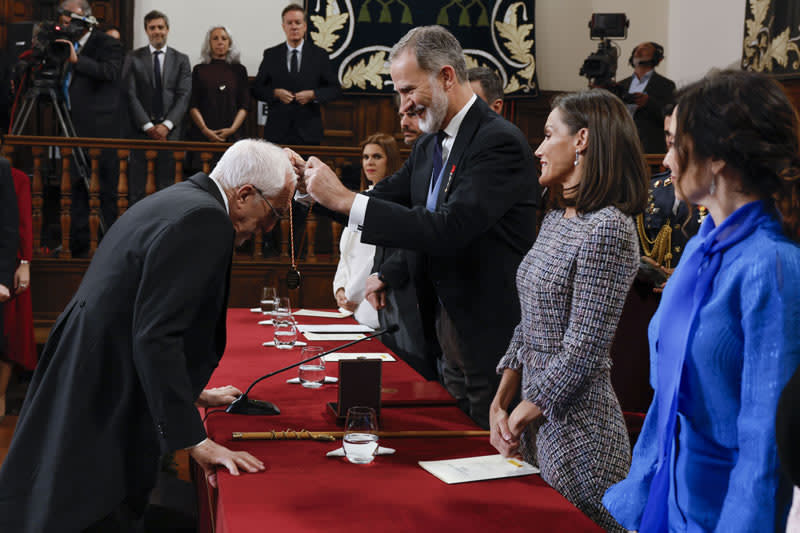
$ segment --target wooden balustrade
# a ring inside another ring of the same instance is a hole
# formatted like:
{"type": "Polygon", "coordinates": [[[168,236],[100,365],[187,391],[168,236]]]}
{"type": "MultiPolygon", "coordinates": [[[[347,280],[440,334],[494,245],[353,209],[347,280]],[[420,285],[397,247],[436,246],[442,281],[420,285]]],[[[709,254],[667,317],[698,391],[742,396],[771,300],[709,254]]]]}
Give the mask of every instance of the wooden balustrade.
{"type": "MultiPolygon", "coordinates": [[[[5,154],[20,168],[32,174],[32,194],[34,241],[34,254],[41,255],[45,213],[49,209],[60,216],[60,258],[70,258],[70,229],[72,225],[71,209],[74,200],[72,186],[77,174],[72,156],[77,149],[87,154],[90,165],[88,194],[89,216],[89,255],[94,253],[102,237],[101,226],[101,157],[109,150],[116,154],[119,172],[116,205],[120,216],[130,207],[129,197],[131,180],[129,158],[135,153],[143,154],[146,170],[144,190],[146,195],[155,194],[157,187],[157,174],[159,153],[171,157],[175,183],[183,181],[186,155],[199,153],[199,160],[204,172],[209,173],[213,163],[230,144],[219,143],[117,139],[50,137],[41,136],[6,136],[5,141],[5,154]],[[60,153],[60,181],[58,205],[46,206],[44,191],[46,162],[50,168],[57,162],[48,160],[54,146],[60,153]]],[[[341,233],[341,227],[326,217],[316,215],[312,209],[304,228],[305,238],[296,240],[295,246],[305,248],[294,252],[307,263],[322,261],[337,262],[339,254],[338,243],[341,233]],[[320,237],[327,239],[331,241],[319,242],[320,237]],[[320,256],[321,249],[326,252],[320,256]]],[[[273,231],[274,235],[257,235],[248,255],[236,255],[243,260],[276,260],[287,263],[290,257],[289,219],[283,219],[273,231]],[[265,242],[278,242],[278,259],[265,256],[263,249],[265,242]]],[[[341,178],[343,168],[347,165],[358,167],[360,163],[360,148],[328,146],[292,146],[294,150],[305,157],[315,155],[327,163],[341,178]]],[[[647,155],[648,164],[655,169],[660,166],[662,155],[647,155]]],[[[400,157],[408,157],[409,149],[403,148],[400,157]]],[[[113,221],[105,221],[108,226],[113,221]]]]}
{"type": "MultiPolygon", "coordinates": [[[[39,136],[6,136],[4,152],[19,169],[32,173],[32,192],[34,243],[34,254],[42,256],[44,220],[48,210],[58,214],[60,222],[60,243],[59,258],[71,259],[70,244],[70,229],[72,225],[73,184],[77,176],[73,155],[77,149],[86,154],[89,165],[88,203],[89,207],[89,256],[95,252],[102,237],[101,224],[101,157],[110,149],[116,156],[119,174],[116,195],[116,206],[120,217],[130,206],[131,179],[129,159],[134,152],[142,154],[145,168],[144,189],[146,195],[156,192],[159,154],[166,153],[173,163],[175,184],[185,179],[184,171],[187,154],[198,154],[203,171],[209,174],[213,163],[230,144],[177,142],[163,142],[144,140],[49,137],[39,136]],[[46,168],[53,168],[59,179],[59,192],[58,205],[45,205],[46,168]],[[52,157],[54,147],[58,149],[60,161],[52,157]]],[[[313,209],[305,224],[306,237],[294,243],[297,248],[304,242],[304,250],[296,250],[295,254],[306,262],[338,262],[338,239],[341,233],[341,227],[327,218],[314,214],[313,209]],[[323,243],[317,242],[319,237],[329,235],[335,240],[323,243]],[[332,226],[330,232],[320,232],[320,225],[332,226]],[[320,256],[321,249],[331,252],[320,256]]],[[[236,255],[240,259],[245,260],[289,262],[290,222],[285,217],[274,229],[274,235],[256,235],[250,253],[236,255]],[[278,242],[278,258],[264,255],[264,245],[268,242],[278,242]]],[[[346,164],[358,165],[360,160],[360,148],[294,146],[294,150],[305,156],[316,155],[328,162],[340,176],[342,166],[346,164]]],[[[108,226],[112,221],[104,221],[108,226]]]]}

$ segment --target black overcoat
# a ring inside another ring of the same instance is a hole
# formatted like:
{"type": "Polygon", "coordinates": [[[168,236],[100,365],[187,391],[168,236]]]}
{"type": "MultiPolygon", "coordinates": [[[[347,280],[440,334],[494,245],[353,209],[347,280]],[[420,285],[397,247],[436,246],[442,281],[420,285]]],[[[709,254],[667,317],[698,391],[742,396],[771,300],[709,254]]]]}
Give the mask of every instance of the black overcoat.
{"type": "Polygon", "coordinates": [[[234,233],[220,190],[205,174],[198,174],[136,203],[112,226],[101,243],[77,291],[53,327],[30,386],[7,458],[0,469],[0,532],[70,532],[82,530],[117,508],[124,499],[133,510],[140,510],[155,480],[160,454],[194,445],[207,436],[194,403],[225,350],[225,322],[234,233]]]}

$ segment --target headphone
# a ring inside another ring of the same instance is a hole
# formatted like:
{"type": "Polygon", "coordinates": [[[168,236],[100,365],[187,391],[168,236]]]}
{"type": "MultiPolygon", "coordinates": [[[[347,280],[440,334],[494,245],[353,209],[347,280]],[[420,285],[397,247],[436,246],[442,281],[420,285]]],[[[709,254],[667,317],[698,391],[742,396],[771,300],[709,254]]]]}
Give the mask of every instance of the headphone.
{"type": "MultiPolygon", "coordinates": [[[[640,63],[642,65],[649,65],[654,67],[658,65],[664,58],[664,47],[654,42],[649,42],[641,44],[649,44],[654,47],[655,51],[651,61],[640,63]]],[[[630,66],[635,68],[634,60],[634,56],[637,50],[640,45],[637,45],[632,51],[630,56],[628,62],[630,66]]]]}

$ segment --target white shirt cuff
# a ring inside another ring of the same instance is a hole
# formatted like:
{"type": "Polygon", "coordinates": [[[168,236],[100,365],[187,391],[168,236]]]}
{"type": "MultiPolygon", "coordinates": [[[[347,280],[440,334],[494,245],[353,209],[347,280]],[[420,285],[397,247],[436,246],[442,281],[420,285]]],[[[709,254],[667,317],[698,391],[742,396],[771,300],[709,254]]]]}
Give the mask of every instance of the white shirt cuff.
{"type": "Polygon", "coordinates": [[[194,445],[184,448],[186,450],[191,450],[206,442],[206,441],[210,439],[206,438],[194,445]]]}
{"type": "Polygon", "coordinates": [[[166,126],[170,131],[172,131],[174,127],[174,125],[172,121],[167,119],[168,120],[164,120],[162,124],[166,126]]]}
{"type": "Polygon", "coordinates": [[[352,231],[361,231],[364,221],[369,198],[365,195],[361,194],[356,194],[349,213],[349,217],[348,228],[352,231]]]}
{"type": "Polygon", "coordinates": [[[296,191],[294,196],[294,200],[301,204],[307,207],[313,203],[313,199],[309,193],[303,193],[296,191]]]}
{"type": "Polygon", "coordinates": [[[154,125],[152,122],[148,122],[142,126],[142,130],[145,132],[155,126],[154,125]]]}

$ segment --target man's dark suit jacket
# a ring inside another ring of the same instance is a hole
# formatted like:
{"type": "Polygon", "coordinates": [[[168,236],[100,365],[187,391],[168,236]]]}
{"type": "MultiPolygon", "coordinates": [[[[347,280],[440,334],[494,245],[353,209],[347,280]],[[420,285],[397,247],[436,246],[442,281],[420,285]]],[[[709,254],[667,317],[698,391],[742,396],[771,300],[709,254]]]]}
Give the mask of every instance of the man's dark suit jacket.
{"type": "MultiPolygon", "coordinates": [[[[675,83],[670,80],[654,72],[644,91],[649,97],[647,104],[636,110],[633,116],[645,153],[656,154],[661,154],[666,152],[664,133],[664,119],[663,110],[666,105],[674,102],[675,83]]],[[[627,92],[632,81],[632,76],[619,82],[623,89],[627,92]]]]}
{"type": "Polygon", "coordinates": [[[340,85],[331,65],[327,52],[306,39],[303,44],[301,60],[298,74],[290,74],[287,64],[287,44],[283,43],[264,51],[258,73],[253,85],[252,93],[255,98],[268,103],[269,109],[263,137],[268,141],[280,144],[286,144],[287,140],[297,140],[299,144],[320,144],[323,137],[323,129],[320,105],[338,98],[341,93],[340,85]],[[314,101],[304,105],[294,102],[285,105],[273,95],[276,88],[282,88],[294,93],[305,90],[314,90],[316,97],[314,101]]]}
{"type": "Polygon", "coordinates": [[[148,491],[153,487],[161,454],[197,444],[207,436],[194,403],[224,352],[227,301],[234,232],[219,189],[205,174],[199,174],[134,204],[109,230],[97,251],[77,291],[53,327],[30,386],[9,453],[0,470],[0,531],[80,531],[119,507],[123,500],[134,510],[142,510],[148,491]]]}
{"type": "Polygon", "coordinates": [[[377,184],[371,191],[363,225],[362,242],[410,250],[404,253],[418,288],[423,322],[430,331],[437,298],[446,309],[472,359],[473,367],[492,374],[500,357],[504,354],[515,327],[521,318],[516,285],[516,272],[519,264],[534,242],[538,183],[532,150],[520,130],[493,112],[478,97],[467,113],[460,127],[447,162],[435,211],[430,213],[425,206],[432,170],[432,157],[436,136],[427,134],[416,142],[410,157],[397,173],[377,184]]]}
{"type": "Polygon", "coordinates": [[[121,137],[120,90],[123,56],[122,46],[119,41],[98,30],[94,30],[80,51],[78,57],[78,62],[73,66],[71,83],[69,88],[72,117],[78,136],[93,137],[116,138],[121,137]]]}
{"type": "Polygon", "coordinates": [[[421,375],[429,380],[437,379],[437,368],[436,363],[440,350],[432,329],[426,331],[419,311],[417,289],[411,278],[405,254],[410,252],[401,249],[376,246],[372,272],[379,272],[388,286],[386,293],[386,306],[378,311],[379,324],[382,329],[396,324],[400,329],[392,333],[386,333],[381,336],[381,341],[421,375]]]}
{"type": "MultiPolygon", "coordinates": [[[[188,109],[191,93],[191,69],[188,56],[167,46],[163,73],[162,92],[164,119],[169,120],[175,125],[169,136],[169,140],[181,140],[183,136],[184,119],[188,109]]],[[[148,45],[128,53],[125,62],[124,69],[127,78],[126,83],[130,118],[132,131],[141,134],[143,126],[157,118],[152,115],[152,101],[154,88],[153,77],[153,62],[148,45]]]]}

